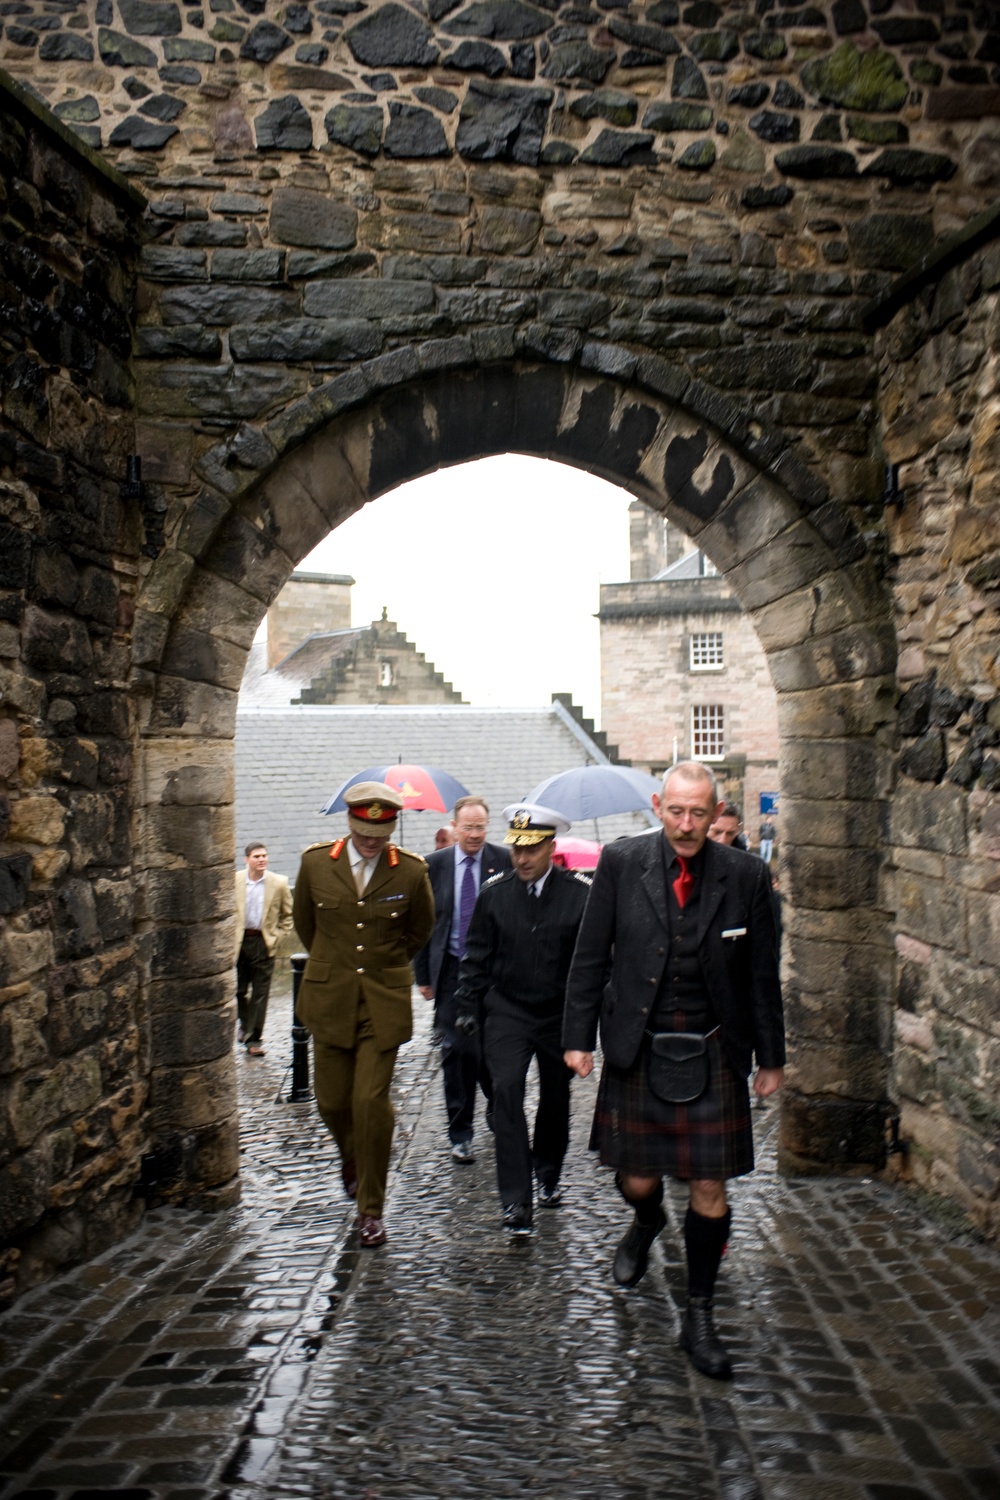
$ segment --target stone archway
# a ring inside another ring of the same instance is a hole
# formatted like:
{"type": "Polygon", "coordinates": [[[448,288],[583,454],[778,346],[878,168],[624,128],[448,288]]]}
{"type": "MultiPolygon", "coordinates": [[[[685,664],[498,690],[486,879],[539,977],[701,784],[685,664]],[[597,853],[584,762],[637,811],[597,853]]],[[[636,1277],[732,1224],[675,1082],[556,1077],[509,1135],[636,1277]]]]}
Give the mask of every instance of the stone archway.
{"type": "Polygon", "coordinates": [[[171,1195],[226,1200],[236,1189],[236,1107],[231,1045],[232,734],[245,656],[262,615],[296,564],[335,526],[369,500],[434,469],[509,450],[550,459],[598,473],[669,516],[724,570],[758,630],[779,696],[790,922],[787,935],[786,1000],[795,1052],[782,1129],[782,1161],[794,1170],[880,1164],[891,1037],[893,950],[881,868],[894,706],[895,640],[888,601],[848,510],[798,464],[779,433],[764,430],[740,404],[694,388],[657,382],[620,350],[598,350],[591,369],[540,363],[442,369],[438,359],[405,351],[335,380],[261,430],[247,429],[200,466],[214,479],[191,508],[174,549],[153,570],[139,605],[139,666],[148,669],[137,867],[145,894],[148,1002],[152,1023],[152,1120],[161,1188],[171,1195]]]}

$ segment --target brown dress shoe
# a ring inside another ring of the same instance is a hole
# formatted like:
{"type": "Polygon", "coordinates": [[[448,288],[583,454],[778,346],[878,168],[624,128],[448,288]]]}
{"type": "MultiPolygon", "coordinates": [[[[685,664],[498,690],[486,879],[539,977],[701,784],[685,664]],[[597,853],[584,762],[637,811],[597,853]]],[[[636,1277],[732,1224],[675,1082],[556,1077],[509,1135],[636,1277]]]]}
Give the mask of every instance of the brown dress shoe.
{"type": "Polygon", "coordinates": [[[349,1199],[356,1199],[358,1188],[358,1175],[357,1166],[354,1161],[346,1161],[342,1163],[341,1173],[344,1190],[349,1199]]]}
{"type": "Polygon", "coordinates": [[[359,1243],[362,1248],[373,1248],[385,1244],[387,1240],[386,1230],[383,1222],[380,1218],[367,1214],[359,1214],[358,1219],[358,1225],[359,1243]]]}

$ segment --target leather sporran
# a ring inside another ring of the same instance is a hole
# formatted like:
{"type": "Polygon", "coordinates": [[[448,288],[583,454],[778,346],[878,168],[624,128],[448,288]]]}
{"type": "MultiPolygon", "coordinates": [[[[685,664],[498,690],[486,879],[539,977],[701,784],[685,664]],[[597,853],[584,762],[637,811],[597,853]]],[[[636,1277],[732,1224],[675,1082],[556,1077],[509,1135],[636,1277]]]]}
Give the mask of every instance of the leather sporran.
{"type": "Polygon", "coordinates": [[[648,1080],[651,1091],[662,1102],[677,1104],[693,1103],[705,1092],[709,1078],[709,1061],[706,1036],[699,1033],[679,1033],[653,1033],[648,1066],[648,1080]]]}

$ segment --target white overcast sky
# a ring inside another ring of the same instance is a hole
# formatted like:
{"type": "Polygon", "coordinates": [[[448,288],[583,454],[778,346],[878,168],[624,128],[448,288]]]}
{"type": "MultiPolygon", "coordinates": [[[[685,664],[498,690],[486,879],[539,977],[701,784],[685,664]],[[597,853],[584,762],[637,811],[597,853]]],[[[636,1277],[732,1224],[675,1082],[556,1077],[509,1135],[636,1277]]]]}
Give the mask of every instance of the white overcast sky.
{"type": "Polygon", "coordinates": [[[600,724],[599,632],[596,618],[600,583],[629,579],[628,506],[631,497],[618,487],[567,465],[507,454],[435,472],[375,500],[331,533],[299,566],[301,570],[350,574],[355,578],[352,625],[367,625],[387,607],[389,617],[468,701],[476,705],[521,706],[548,704],[553,692],[567,692],[600,724]]]}

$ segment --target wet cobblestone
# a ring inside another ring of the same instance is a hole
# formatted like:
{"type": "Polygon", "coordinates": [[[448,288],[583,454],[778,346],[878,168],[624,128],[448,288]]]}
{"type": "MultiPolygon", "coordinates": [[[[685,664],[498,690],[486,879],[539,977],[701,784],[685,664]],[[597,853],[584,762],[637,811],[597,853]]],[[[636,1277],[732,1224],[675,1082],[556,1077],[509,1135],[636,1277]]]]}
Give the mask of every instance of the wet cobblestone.
{"type": "Polygon", "coordinates": [[[910,1200],[876,1182],[780,1179],[773,1169],[773,1111],[756,1112],[761,1168],[734,1188],[734,1235],[717,1294],[718,1322],[739,1363],[733,1384],[719,1385],[695,1374],[675,1346],[684,1278],[679,1232],[684,1202],[674,1193],[647,1278],[631,1293],[613,1287],[609,1259],[626,1217],[607,1177],[585,1151],[592,1086],[575,1085],[575,1121],[562,1207],[538,1213],[535,1237],[510,1245],[499,1230],[490,1141],[479,1140],[475,1166],[454,1166],[447,1152],[436,1063],[424,1025],[397,1072],[399,1123],[384,1250],[358,1254],[326,1135],[308,1104],[286,1104],[288,997],[274,997],[264,1060],[240,1059],[245,1114],[243,1203],[220,1216],[156,1209],[127,1243],[26,1297],[1,1318],[0,1494],[4,1500],[299,1500],[465,1500],[529,1496],[550,1500],[814,1500],[995,1500],[1000,1493],[1000,1256],[968,1242],[947,1240],[910,1200]]]}

